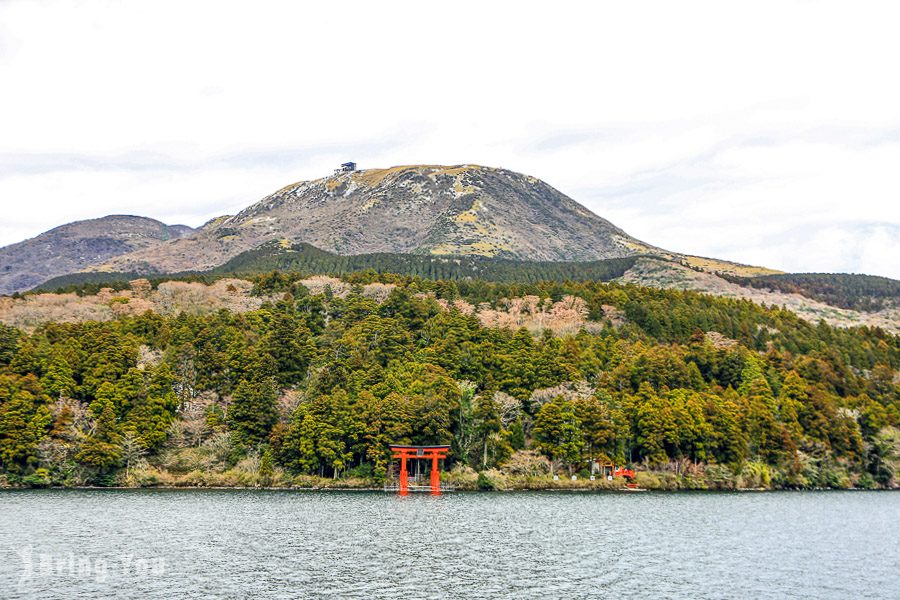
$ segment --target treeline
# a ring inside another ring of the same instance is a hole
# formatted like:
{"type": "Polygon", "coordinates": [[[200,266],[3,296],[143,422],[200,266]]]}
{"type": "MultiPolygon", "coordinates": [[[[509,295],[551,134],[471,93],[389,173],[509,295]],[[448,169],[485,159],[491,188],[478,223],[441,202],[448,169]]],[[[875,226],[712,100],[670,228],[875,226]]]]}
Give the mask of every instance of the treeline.
{"type": "Polygon", "coordinates": [[[252,274],[277,270],[305,274],[320,273],[338,275],[367,271],[408,275],[437,280],[477,279],[496,282],[529,282],[579,280],[608,281],[621,276],[634,265],[637,257],[578,262],[552,261],[527,261],[477,256],[441,256],[393,253],[375,253],[343,256],[327,252],[303,243],[284,249],[274,243],[268,243],[257,249],[242,253],[211,272],[226,274],[252,274]]]}
{"type": "Polygon", "coordinates": [[[798,294],[838,307],[868,312],[874,312],[890,306],[896,306],[900,297],[900,281],[883,277],[857,274],[811,273],[769,275],[749,278],[721,275],[727,279],[743,286],[798,294]]]}
{"type": "Polygon", "coordinates": [[[54,278],[25,293],[13,293],[12,297],[17,298],[31,294],[44,293],[66,294],[73,293],[79,296],[85,296],[96,295],[102,289],[106,288],[118,291],[129,289],[133,280],[146,278],[155,290],[159,284],[170,281],[199,282],[208,285],[224,277],[224,275],[207,273],[184,273],[173,275],[151,275],[145,276],[138,273],[114,272],[80,272],[54,278]]]}
{"type": "Polygon", "coordinates": [[[36,287],[35,291],[48,291],[62,293],[94,294],[101,288],[126,289],[129,281],[141,277],[146,277],[155,283],[168,280],[201,281],[207,283],[223,276],[247,276],[274,271],[290,272],[298,275],[325,274],[339,276],[357,272],[393,273],[437,280],[454,280],[475,279],[497,282],[528,282],[576,280],[607,281],[620,277],[635,264],[636,257],[581,262],[525,261],[476,256],[441,256],[389,253],[376,253],[346,256],[334,254],[303,243],[285,249],[276,242],[269,242],[255,249],[241,253],[224,264],[209,271],[176,273],[164,276],[157,274],[85,272],[56,277],[36,287]]]}
{"type": "Polygon", "coordinates": [[[165,317],[151,313],[104,323],[51,323],[28,334],[0,325],[0,471],[10,484],[153,484],[162,470],[184,474],[225,471],[252,460],[258,473],[334,477],[357,476],[378,480],[387,474],[389,443],[452,445],[451,463],[486,472],[520,462],[527,449],[545,455],[557,471],[581,473],[593,458],[646,467],[682,462],[732,472],[750,465],[768,471],[778,486],[890,486],[894,482],[892,437],[900,419],[897,373],[900,357],[899,338],[873,328],[840,329],[806,323],[787,311],[698,294],[592,282],[490,283],[483,281],[440,281],[370,272],[348,276],[349,293],[310,295],[295,274],[271,273],[256,277],[257,292],[280,298],[253,312],[165,317]],[[458,309],[454,301],[503,309],[502,299],[527,295],[555,301],[572,295],[583,299],[591,322],[576,333],[557,336],[548,331],[484,327],[475,311],[458,309]],[[362,285],[376,281],[394,286],[382,302],[364,294],[362,285]]]}

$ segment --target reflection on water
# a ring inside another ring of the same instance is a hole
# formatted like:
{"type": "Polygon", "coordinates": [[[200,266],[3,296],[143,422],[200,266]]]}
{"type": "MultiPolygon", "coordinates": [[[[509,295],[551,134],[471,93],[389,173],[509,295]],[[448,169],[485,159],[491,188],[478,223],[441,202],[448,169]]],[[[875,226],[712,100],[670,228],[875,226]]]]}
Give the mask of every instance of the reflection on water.
{"type": "Polygon", "coordinates": [[[34,491],[0,492],[0,598],[126,596],[156,598],[211,597],[234,598],[472,598],[892,598],[900,591],[900,494],[887,492],[617,494],[541,493],[450,494],[439,498],[364,492],[222,491],[184,490],[34,491]]]}

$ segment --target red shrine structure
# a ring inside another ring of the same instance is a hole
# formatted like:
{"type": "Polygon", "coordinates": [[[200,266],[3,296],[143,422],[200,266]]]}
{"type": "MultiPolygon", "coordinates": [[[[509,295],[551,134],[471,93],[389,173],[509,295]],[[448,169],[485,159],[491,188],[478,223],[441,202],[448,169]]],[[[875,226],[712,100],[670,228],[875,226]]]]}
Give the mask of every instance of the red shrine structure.
{"type": "Polygon", "coordinates": [[[419,492],[430,491],[432,495],[440,495],[442,490],[440,479],[440,468],[439,461],[446,458],[450,445],[426,446],[393,445],[389,446],[392,452],[392,458],[400,461],[399,480],[395,485],[387,485],[386,489],[391,490],[396,489],[401,496],[406,496],[410,491],[419,492]],[[419,463],[415,463],[416,468],[412,483],[410,483],[410,466],[414,463],[410,461],[423,461],[430,462],[429,477],[429,482],[428,486],[419,483],[420,473],[418,469],[419,463]]]}

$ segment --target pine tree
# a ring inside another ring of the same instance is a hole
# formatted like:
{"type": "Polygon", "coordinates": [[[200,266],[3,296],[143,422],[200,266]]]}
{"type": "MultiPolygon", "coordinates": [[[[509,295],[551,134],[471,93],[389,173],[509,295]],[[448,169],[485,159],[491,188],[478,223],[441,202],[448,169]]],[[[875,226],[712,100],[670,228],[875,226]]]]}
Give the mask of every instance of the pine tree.
{"type": "Polygon", "coordinates": [[[260,478],[260,483],[265,486],[270,485],[274,474],[274,466],[273,457],[270,449],[266,447],[261,456],[258,470],[258,474],[260,478]]]}
{"type": "Polygon", "coordinates": [[[785,377],[779,395],[779,414],[780,420],[786,427],[794,441],[798,444],[803,438],[803,431],[799,420],[799,416],[804,404],[808,402],[809,396],[806,389],[807,385],[797,373],[792,370],[785,377]]]}
{"type": "Polygon", "coordinates": [[[782,449],[781,437],[776,417],[777,405],[771,388],[763,373],[762,368],[757,359],[748,360],[742,374],[742,380],[738,391],[743,401],[744,427],[748,434],[751,456],[769,460],[775,459],[782,449]]]}

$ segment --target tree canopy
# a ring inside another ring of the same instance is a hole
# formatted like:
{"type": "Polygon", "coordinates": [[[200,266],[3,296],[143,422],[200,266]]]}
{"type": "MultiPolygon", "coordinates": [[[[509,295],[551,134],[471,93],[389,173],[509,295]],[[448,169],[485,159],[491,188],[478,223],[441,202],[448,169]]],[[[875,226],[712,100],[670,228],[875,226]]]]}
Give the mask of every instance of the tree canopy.
{"type": "Polygon", "coordinates": [[[218,468],[257,455],[261,470],[334,477],[354,472],[382,478],[388,469],[388,443],[451,444],[451,461],[481,471],[503,466],[517,450],[535,449],[551,460],[554,468],[578,473],[593,459],[649,467],[681,461],[709,465],[765,464],[784,486],[831,485],[834,472],[869,485],[888,485],[894,478],[888,433],[900,424],[900,394],[897,383],[900,349],[898,337],[870,327],[843,329],[806,322],[787,310],[701,294],[590,281],[493,283],[477,280],[436,280],[371,272],[345,276],[338,291],[328,286],[313,294],[296,274],[272,272],[255,278],[256,293],[277,297],[253,312],[124,316],[112,322],[48,323],[29,333],[0,325],[0,471],[11,481],[23,480],[42,468],[56,484],[108,482],[136,462],[178,462],[171,456],[195,447],[218,457],[204,468],[218,468]],[[363,293],[363,285],[383,284],[379,299],[363,293]],[[550,328],[543,319],[569,320],[573,326],[550,328]]]}

